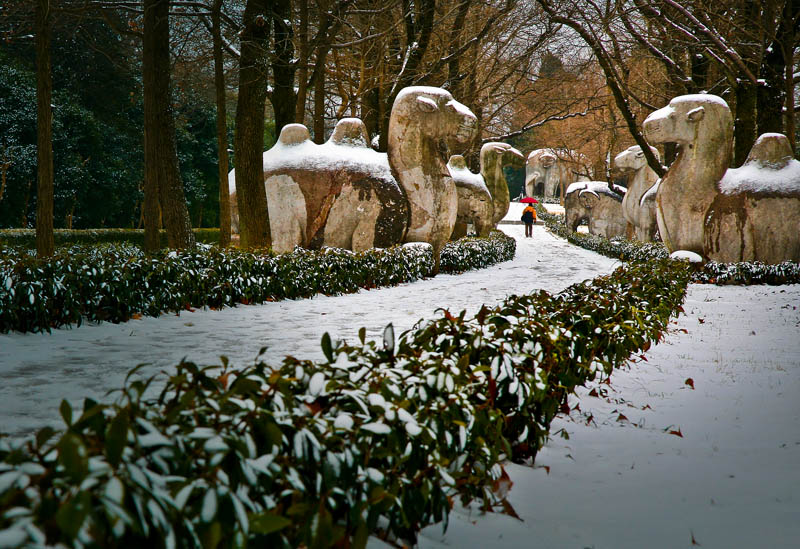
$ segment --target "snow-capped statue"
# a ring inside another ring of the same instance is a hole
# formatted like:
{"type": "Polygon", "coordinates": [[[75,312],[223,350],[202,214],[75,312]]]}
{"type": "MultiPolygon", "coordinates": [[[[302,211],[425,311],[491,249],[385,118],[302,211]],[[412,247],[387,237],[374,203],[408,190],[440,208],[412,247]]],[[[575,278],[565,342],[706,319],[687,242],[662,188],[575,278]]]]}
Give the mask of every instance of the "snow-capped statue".
{"type": "MultiPolygon", "coordinates": [[[[454,184],[446,169],[450,148],[466,146],[475,132],[476,118],[469,109],[457,101],[446,90],[430,87],[412,87],[401,90],[393,106],[389,128],[389,154],[372,150],[363,122],[355,118],[341,119],[327,143],[318,146],[310,140],[307,128],[301,124],[289,124],[283,128],[277,143],[263,155],[265,183],[274,251],[283,252],[298,246],[310,248],[332,246],[359,251],[372,247],[386,247],[403,242],[428,242],[433,246],[435,262],[434,273],[438,271],[439,253],[451,234],[457,213],[457,196],[454,184]]],[[[239,229],[235,196],[232,196],[232,229],[239,229]]],[[[232,170],[229,176],[231,194],[236,192],[232,170]]]]}
{"type": "Polygon", "coordinates": [[[678,155],[660,183],[656,200],[657,217],[660,235],[669,250],[686,250],[698,253],[709,259],[722,262],[753,261],[776,263],[788,260],[800,262],[800,162],[794,159],[788,139],[781,134],[763,134],[755,143],[744,165],[737,169],[728,169],[733,135],[733,122],[729,107],[722,98],[707,93],[675,97],[667,106],[652,113],[643,124],[644,136],[652,143],[678,143],[678,155]]]}
{"type": "Polygon", "coordinates": [[[576,231],[581,220],[587,220],[589,233],[609,238],[616,236],[625,236],[627,223],[622,210],[622,201],[626,190],[619,186],[600,181],[579,181],[571,184],[567,189],[564,205],[565,209],[565,222],[569,230],[576,231]]]}
{"type": "MultiPolygon", "coordinates": [[[[402,242],[408,220],[408,201],[391,173],[386,155],[371,149],[363,122],[355,118],[346,118],[338,122],[329,140],[320,146],[312,142],[306,127],[301,124],[289,124],[282,129],[277,143],[263,155],[265,185],[274,251],[289,252],[296,246],[311,248],[330,246],[359,251],[375,247],[386,247],[402,242]]],[[[238,216],[232,212],[232,228],[238,228],[238,216]]],[[[235,208],[236,200],[232,195],[231,203],[235,208]]]]}
{"type": "MultiPolygon", "coordinates": [[[[623,213],[629,225],[627,233],[628,238],[634,238],[643,242],[648,242],[653,240],[657,231],[657,226],[655,206],[655,199],[658,186],[658,176],[649,166],[640,146],[635,145],[618,154],[614,159],[614,165],[619,169],[632,172],[622,204],[623,213]]],[[[658,150],[651,146],[651,150],[658,160],[659,156],[658,150]]]]}

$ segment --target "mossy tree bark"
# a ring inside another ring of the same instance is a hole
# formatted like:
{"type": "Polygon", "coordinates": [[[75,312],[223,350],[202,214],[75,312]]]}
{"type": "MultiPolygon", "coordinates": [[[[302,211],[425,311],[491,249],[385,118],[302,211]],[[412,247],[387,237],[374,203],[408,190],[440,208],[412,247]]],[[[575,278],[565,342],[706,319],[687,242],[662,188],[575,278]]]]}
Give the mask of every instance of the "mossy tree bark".
{"type": "Polygon", "coordinates": [[[153,216],[153,193],[157,190],[157,198],[167,235],[168,247],[180,249],[191,248],[195,243],[178,164],[174,116],[170,91],[169,0],[144,0],[143,82],[145,150],[145,214],[146,246],[149,251],[159,248],[160,241],[153,216]]]}
{"type": "Polygon", "coordinates": [[[220,14],[223,0],[215,0],[212,9],[212,24],[216,109],[216,122],[218,157],[219,197],[219,225],[220,229],[219,244],[222,248],[230,245],[231,237],[231,221],[230,198],[228,179],[229,162],[227,132],[227,123],[225,93],[225,83],[223,65],[223,56],[221,34],[220,14]]]}

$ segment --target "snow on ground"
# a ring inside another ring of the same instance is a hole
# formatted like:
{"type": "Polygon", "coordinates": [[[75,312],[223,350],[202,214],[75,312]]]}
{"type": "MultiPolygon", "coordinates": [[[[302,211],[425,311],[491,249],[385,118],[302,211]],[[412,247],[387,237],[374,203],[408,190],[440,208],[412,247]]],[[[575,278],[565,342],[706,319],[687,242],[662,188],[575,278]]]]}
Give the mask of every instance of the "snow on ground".
{"type": "MultiPolygon", "coordinates": [[[[567,430],[569,441],[556,436],[538,455],[535,466],[506,465],[514,484],[508,497],[520,518],[455,508],[445,535],[440,524],[424,529],[419,548],[472,547],[513,548],[629,548],[720,547],[796,547],[800,536],[800,333],[800,285],[736,287],[691,285],[683,313],[673,324],[664,341],[612,377],[609,384],[594,384],[571,399],[572,413],[556,420],[552,431],[567,430]]],[[[494,304],[510,294],[542,288],[555,293],[570,284],[614,269],[616,262],[570,245],[536,225],[533,238],[523,238],[523,225],[501,225],[502,229],[517,239],[517,258],[492,268],[345,296],[323,297],[143,319],[119,325],[105,323],[45,334],[0,334],[0,430],[20,434],[56,420],[59,399],[101,398],[107,389],[119,387],[128,368],[149,361],[148,374],[170,367],[183,357],[209,364],[225,353],[235,364],[247,364],[264,344],[269,362],[287,354],[320,359],[319,339],[326,330],[335,338],[355,339],[359,326],[366,326],[371,337],[379,338],[386,323],[393,322],[398,333],[435,314],[437,307],[476,312],[481,303],[494,304]]],[[[513,203],[507,219],[520,219],[513,203]]]]}

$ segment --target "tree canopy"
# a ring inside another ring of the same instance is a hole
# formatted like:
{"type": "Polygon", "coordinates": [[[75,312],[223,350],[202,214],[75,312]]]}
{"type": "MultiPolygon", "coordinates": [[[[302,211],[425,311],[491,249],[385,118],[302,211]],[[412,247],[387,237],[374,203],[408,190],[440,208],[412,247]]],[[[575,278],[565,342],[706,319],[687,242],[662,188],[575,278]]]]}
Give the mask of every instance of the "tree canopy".
{"type": "MultiPolygon", "coordinates": [[[[385,151],[390,108],[398,91],[409,84],[445,87],[478,116],[480,134],[465,153],[474,170],[481,142],[506,141],[525,152],[544,147],[573,149],[590,160],[594,179],[610,177],[610,159],[622,149],[643,140],[640,130],[645,116],[679,94],[707,92],[722,96],[735,111],[735,164],[742,162],[758,133],[783,131],[795,145],[795,71],[800,13],[799,0],[722,0],[685,3],[672,0],[613,0],[601,3],[578,0],[278,0],[170,0],[169,4],[170,95],[180,179],[189,218],[193,226],[219,226],[220,196],[227,188],[219,169],[220,150],[231,151],[230,168],[238,163],[234,137],[238,124],[263,121],[245,130],[250,165],[288,122],[304,122],[317,142],[325,141],[337,120],[348,115],[363,119],[378,148],[385,151]],[[250,52],[241,39],[257,30],[261,48],[250,52]],[[213,25],[219,27],[217,71],[214,64],[213,25]],[[248,9],[255,14],[249,31],[244,17],[248,9]],[[227,114],[220,129],[216,125],[219,108],[227,114]]],[[[142,227],[145,192],[143,40],[145,2],[141,0],[48,0],[52,8],[52,140],[54,175],[54,223],[56,227],[142,227]]],[[[0,228],[34,226],[37,201],[36,59],[32,2],[9,0],[0,10],[0,228]]],[[[259,201],[257,184],[248,199],[259,201]]]]}

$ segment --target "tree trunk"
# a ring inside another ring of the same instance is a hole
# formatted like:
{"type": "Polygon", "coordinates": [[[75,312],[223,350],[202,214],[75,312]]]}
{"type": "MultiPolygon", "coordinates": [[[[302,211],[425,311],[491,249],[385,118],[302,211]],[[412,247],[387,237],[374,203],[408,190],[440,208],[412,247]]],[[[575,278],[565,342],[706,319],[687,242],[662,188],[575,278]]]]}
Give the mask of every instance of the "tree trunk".
{"type": "Polygon", "coordinates": [[[296,114],[295,73],[295,66],[293,61],[294,51],[291,21],[292,17],[291,0],[271,0],[273,21],[275,50],[272,63],[273,83],[273,92],[269,95],[275,116],[276,135],[279,135],[283,126],[294,122],[296,114]]]}
{"type": "Polygon", "coordinates": [[[771,43],[766,52],[761,67],[757,98],[757,110],[758,134],[772,132],[783,133],[783,116],[782,111],[785,104],[785,85],[783,81],[786,63],[784,59],[781,44],[776,40],[771,43]]]}
{"type": "Polygon", "coordinates": [[[241,44],[239,75],[239,91],[236,114],[236,129],[234,138],[236,190],[240,219],[240,246],[244,248],[267,247],[271,246],[270,224],[264,182],[262,157],[263,153],[264,114],[267,84],[267,49],[269,37],[269,6],[272,0],[248,0],[245,8],[241,44]]]}
{"type": "Polygon", "coordinates": [[[298,81],[296,103],[295,122],[305,124],[305,109],[307,97],[308,87],[309,52],[308,43],[308,0],[299,0],[299,32],[298,41],[300,50],[298,56],[300,63],[298,67],[298,81]]]}
{"type": "MultiPolygon", "coordinates": [[[[318,144],[324,143],[325,139],[325,71],[323,67],[322,69],[316,72],[316,76],[314,82],[314,142],[318,144]]],[[[325,55],[317,59],[317,63],[325,63],[325,55]]]]}
{"type": "Polygon", "coordinates": [[[360,99],[361,118],[364,123],[370,138],[373,138],[380,133],[379,123],[380,117],[379,113],[380,109],[380,89],[377,87],[372,87],[363,94],[360,99]]]}
{"type": "Polygon", "coordinates": [[[756,114],[757,92],[756,86],[746,79],[741,78],[736,88],[736,106],[734,126],[734,150],[732,167],[740,167],[744,162],[756,138],[756,114]]]}
{"type": "Polygon", "coordinates": [[[52,11],[54,0],[37,0],[35,17],[37,90],[37,155],[38,169],[36,232],[36,247],[38,257],[48,257],[54,253],[54,236],[53,231],[54,175],[52,137],[52,90],[51,57],[50,51],[52,11]]]}
{"type": "Polygon", "coordinates": [[[225,83],[223,67],[223,56],[220,23],[220,14],[223,0],[214,0],[212,11],[212,26],[215,84],[216,106],[216,121],[218,156],[219,198],[219,247],[226,247],[230,245],[231,237],[231,220],[230,197],[228,178],[229,164],[228,149],[225,83]]]}
{"type": "Polygon", "coordinates": [[[158,202],[161,208],[169,247],[180,249],[192,247],[195,243],[178,164],[175,126],[170,89],[169,0],[144,0],[143,84],[145,139],[145,199],[146,203],[145,230],[146,248],[151,251],[160,247],[160,241],[154,227],[152,212],[154,202],[158,202]]]}

